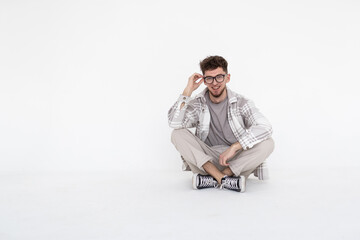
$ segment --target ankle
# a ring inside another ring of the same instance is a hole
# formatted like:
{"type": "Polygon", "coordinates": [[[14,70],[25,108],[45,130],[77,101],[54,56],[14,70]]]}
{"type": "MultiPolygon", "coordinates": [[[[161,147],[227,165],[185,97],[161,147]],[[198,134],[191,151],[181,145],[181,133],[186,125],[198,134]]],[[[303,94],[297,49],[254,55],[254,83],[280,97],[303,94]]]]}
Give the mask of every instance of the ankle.
{"type": "Polygon", "coordinates": [[[222,184],[222,180],[228,175],[220,175],[219,177],[215,178],[219,184],[222,184]]]}
{"type": "Polygon", "coordinates": [[[222,172],[222,174],[226,175],[230,177],[234,175],[234,174],[230,168],[228,167],[229,168],[225,168],[222,172]]]}

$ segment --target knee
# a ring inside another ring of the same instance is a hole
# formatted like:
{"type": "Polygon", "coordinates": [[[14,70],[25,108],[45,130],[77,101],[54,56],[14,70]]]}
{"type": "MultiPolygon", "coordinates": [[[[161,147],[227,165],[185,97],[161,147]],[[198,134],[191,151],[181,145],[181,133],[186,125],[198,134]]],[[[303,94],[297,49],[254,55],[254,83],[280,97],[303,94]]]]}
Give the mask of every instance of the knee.
{"type": "Polygon", "coordinates": [[[185,129],[174,129],[172,132],[171,137],[171,141],[174,145],[176,141],[176,139],[183,138],[184,134],[187,134],[188,132],[188,130],[184,128],[185,129]]]}
{"type": "Polygon", "coordinates": [[[262,142],[261,150],[265,153],[265,155],[269,156],[273,151],[275,147],[275,144],[273,139],[271,138],[268,139],[262,142]]]}
{"type": "Polygon", "coordinates": [[[273,151],[275,147],[275,143],[273,139],[271,138],[267,139],[269,140],[269,145],[270,153],[273,152],[273,151]]]}

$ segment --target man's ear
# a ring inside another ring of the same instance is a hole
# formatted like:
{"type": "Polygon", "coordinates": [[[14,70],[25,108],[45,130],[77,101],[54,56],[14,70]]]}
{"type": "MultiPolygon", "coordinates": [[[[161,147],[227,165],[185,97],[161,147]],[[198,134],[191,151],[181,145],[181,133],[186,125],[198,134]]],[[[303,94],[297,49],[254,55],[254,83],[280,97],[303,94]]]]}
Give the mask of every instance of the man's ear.
{"type": "Polygon", "coordinates": [[[230,80],[230,74],[227,74],[226,77],[226,82],[227,84],[230,80]]]}

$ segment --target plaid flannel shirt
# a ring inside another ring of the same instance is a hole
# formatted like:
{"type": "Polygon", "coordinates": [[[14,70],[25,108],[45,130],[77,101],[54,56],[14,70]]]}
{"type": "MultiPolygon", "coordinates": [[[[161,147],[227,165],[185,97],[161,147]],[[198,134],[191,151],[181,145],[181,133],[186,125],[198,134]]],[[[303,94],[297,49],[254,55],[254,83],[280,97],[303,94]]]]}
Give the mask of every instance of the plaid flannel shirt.
{"type": "MultiPolygon", "coordinates": [[[[252,101],[232,91],[227,87],[229,106],[227,113],[230,126],[236,138],[244,150],[246,150],[263,141],[270,137],[272,133],[272,127],[268,120],[261,114],[252,101]]],[[[195,135],[203,141],[205,141],[209,133],[211,116],[205,99],[205,94],[208,90],[207,88],[193,98],[181,95],[168,112],[168,116],[169,126],[176,129],[196,127],[195,135]],[[180,109],[181,103],[185,103],[184,107],[180,109]]]]}

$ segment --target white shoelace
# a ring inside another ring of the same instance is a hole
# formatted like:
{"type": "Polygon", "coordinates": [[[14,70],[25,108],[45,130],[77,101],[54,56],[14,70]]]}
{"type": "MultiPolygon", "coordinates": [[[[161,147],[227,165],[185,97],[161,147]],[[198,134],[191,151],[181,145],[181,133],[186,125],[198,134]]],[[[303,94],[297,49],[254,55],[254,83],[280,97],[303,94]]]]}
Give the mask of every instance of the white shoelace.
{"type": "Polygon", "coordinates": [[[228,189],[232,189],[236,190],[239,189],[238,183],[238,179],[234,178],[225,177],[224,180],[220,186],[220,189],[226,188],[228,189]]]}
{"type": "Polygon", "coordinates": [[[216,184],[213,178],[214,177],[208,176],[200,176],[200,182],[199,187],[205,188],[208,187],[214,187],[216,188],[217,186],[217,182],[216,184]]]}

